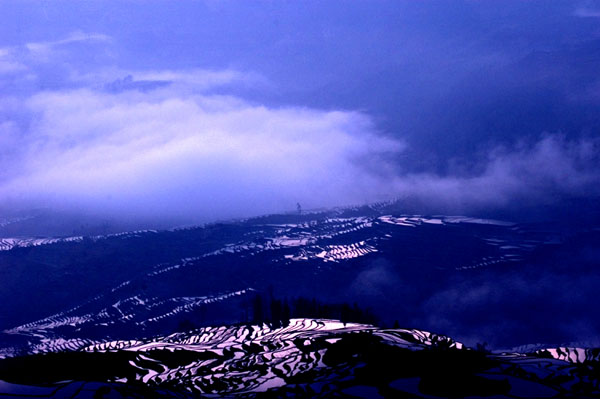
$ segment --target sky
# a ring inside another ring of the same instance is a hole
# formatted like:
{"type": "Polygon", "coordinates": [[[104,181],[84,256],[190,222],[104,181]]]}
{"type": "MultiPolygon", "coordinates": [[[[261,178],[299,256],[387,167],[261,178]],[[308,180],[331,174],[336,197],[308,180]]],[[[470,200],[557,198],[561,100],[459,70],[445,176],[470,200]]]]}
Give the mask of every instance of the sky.
{"type": "Polygon", "coordinates": [[[496,216],[508,219],[582,217],[600,220],[600,74],[600,2],[588,1],[304,1],[68,1],[9,1],[0,3],[0,211],[8,212],[42,208],[58,209],[116,218],[125,217],[145,223],[193,223],[295,210],[297,202],[305,209],[398,200],[403,212],[496,216]]]}

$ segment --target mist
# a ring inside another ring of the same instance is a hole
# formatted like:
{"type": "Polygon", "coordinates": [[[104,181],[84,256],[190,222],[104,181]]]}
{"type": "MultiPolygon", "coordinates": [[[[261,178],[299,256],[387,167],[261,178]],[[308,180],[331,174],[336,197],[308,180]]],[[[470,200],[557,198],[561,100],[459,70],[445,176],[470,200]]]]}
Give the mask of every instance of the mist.
{"type": "Polygon", "coordinates": [[[12,155],[13,172],[4,177],[0,191],[5,200],[36,207],[47,204],[53,207],[72,207],[110,214],[119,213],[147,219],[152,215],[196,219],[235,217],[289,210],[299,202],[309,207],[327,206],[376,200],[385,193],[386,155],[396,153],[403,147],[400,142],[376,135],[367,117],[358,113],[334,111],[330,112],[298,108],[271,109],[226,96],[175,96],[168,90],[147,94],[131,92],[120,94],[101,93],[87,90],[41,93],[27,99],[24,105],[35,117],[28,131],[13,133],[20,136],[18,153],[12,155]],[[367,165],[376,163],[378,171],[370,171],[367,165]]]}

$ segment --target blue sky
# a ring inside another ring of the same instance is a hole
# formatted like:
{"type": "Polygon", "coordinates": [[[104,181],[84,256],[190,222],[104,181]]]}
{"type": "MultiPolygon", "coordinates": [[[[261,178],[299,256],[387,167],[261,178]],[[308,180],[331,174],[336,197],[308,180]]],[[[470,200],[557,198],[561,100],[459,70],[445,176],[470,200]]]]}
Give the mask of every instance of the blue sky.
{"type": "Polygon", "coordinates": [[[85,1],[12,1],[0,3],[0,193],[3,208],[54,207],[145,219],[168,218],[179,221],[198,221],[290,210],[300,201],[305,208],[352,204],[400,197],[409,212],[518,215],[533,209],[563,209],[567,203],[594,203],[599,194],[600,62],[600,2],[368,1],[192,1],[85,1]]]}

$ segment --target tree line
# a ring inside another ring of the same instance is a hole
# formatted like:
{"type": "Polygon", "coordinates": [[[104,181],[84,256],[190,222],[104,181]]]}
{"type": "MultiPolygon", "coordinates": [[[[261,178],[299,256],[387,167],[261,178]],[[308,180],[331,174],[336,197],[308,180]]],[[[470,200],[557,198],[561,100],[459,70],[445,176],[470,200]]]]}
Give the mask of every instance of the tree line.
{"type": "Polygon", "coordinates": [[[339,320],[344,323],[352,322],[370,324],[377,324],[378,320],[370,310],[359,307],[357,303],[340,303],[334,304],[321,302],[315,298],[298,297],[289,299],[287,298],[281,299],[275,298],[272,294],[266,295],[258,292],[254,297],[252,301],[250,320],[253,324],[261,324],[266,323],[276,327],[284,326],[289,324],[289,319],[298,318],[332,319],[339,320]]]}

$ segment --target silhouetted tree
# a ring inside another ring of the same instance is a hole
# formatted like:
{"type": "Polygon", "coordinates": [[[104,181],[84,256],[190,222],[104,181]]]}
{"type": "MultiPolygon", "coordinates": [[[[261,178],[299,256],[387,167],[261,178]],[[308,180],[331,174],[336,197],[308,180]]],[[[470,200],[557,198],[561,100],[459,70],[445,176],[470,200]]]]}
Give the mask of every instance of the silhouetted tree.
{"type": "Polygon", "coordinates": [[[265,321],[264,319],[263,304],[263,300],[261,294],[257,294],[254,299],[253,304],[253,319],[252,319],[254,324],[261,324],[265,321]]]}
{"type": "Polygon", "coordinates": [[[281,301],[273,298],[271,298],[270,308],[271,312],[271,323],[276,327],[278,327],[282,325],[283,312],[282,305],[281,301]]]}
{"type": "MultiPolygon", "coordinates": [[[[275,298],[272,290],[268,290],[268,301],[264,294],[257,294],[251,302],[251,309],[252,315],[251,320],[253,324],[269,323],[273,326],[278,327],[288,324],[290,318],[338,319],[344,323],[353,322],[371,324],[377,324],[377,318],[367,309],[361,309],[356,302],[351,305],[347,303],[339,304],[333,304],[323,303],[314,298],[310,299],[303,297],[294,298],[290,300],[286,298],[282,299],[275,298]]],[[[242,314],[243,322],[247,321],[248,316],[242,314]]],[[[399,324],[396,322],[395,327],[399,324]]]]}
{"type": "Polygon", "coordinates": [[[287,298],[284,301],[282,311],[282,320],[285,326],[286,325],[289,323],[289,319],[291,318],[291,313],[290,306],[289,306],[287,298]]]}

